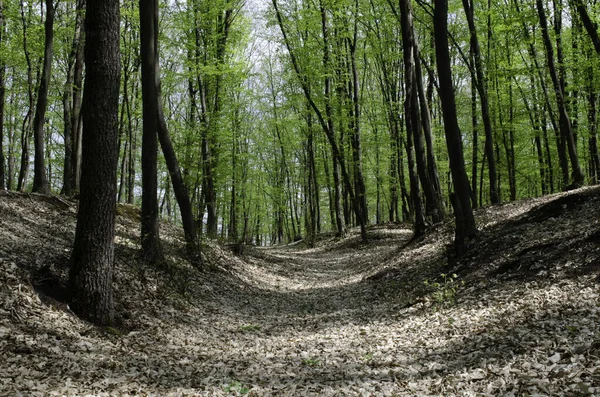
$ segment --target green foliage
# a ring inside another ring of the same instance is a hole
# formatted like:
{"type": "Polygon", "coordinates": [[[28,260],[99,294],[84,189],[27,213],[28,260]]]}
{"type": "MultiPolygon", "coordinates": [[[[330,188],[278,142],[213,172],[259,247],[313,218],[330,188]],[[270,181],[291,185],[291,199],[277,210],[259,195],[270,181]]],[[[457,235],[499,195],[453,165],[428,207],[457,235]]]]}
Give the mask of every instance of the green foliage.
{"type": "Polygon", "coordinates": [[[247,324],[239,327],[240,330],[246,332],[255,332],[260,331],[261,327],[259,325],[253,324],[247,324]]]}
{"type": "Polygon", "coordinates": [[[236,380],[232,380],[231,382],[223,386],[223,390],[226,392],[231,393],[237,393],[241,395],[245,395],[249,393],[251,388],[247,386],[236,380]]]}
{"type": "Polygon", "coordinates": [[[449,274],[440,273],[441,281],[435,281],[431,282],[427,279],[422,283],[431,290],[431,296],[438,306],[447,305],[453,305],[456,301],[456,295],[460,286],[464,285],[464,281],[458,281],[458,276],[455,274],[447,275],[449,274]]]}
{"type": "Polygon", "coordinates": [[[321,360],[320,359],[312,358],[307,358],[302,360],[302,364],[306,366],[313,367],[315,367],[320,366],[321,362],[321,360]]]}

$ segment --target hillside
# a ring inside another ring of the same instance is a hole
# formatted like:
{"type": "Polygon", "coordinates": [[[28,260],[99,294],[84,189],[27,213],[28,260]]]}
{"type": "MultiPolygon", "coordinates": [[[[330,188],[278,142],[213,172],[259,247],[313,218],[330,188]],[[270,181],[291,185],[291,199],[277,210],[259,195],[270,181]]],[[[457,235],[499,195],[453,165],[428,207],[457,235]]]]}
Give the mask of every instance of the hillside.
{"type": "Polygon", "coordinates": [[[62,198],[0,192],[0,395],[162,395],[335,396],[484,395],[599,395],[600,389],[600,188],[588,188],[562,194],[480,209],[476,214],[481,234],[458,259],[447,254],[453,230],[450,221],[431,230],[425,237],[412,242],[410,230],[398,225],[370,227],[368,245],[361,242],[357,230],[344,239],[322,239],[316,248],[306,249],[300,244],[267,248],[248,247],[240,257],[212,242],[205,246],[207,265],[201,272],[181,258],[183,237],[177,226],[163,225],[161,231],[169,262],[160,268],[146,270],[138,265],[138,213],[135,207],[119,206],[115,278],[118,320],[114,328],[98,328],[76,318],[64,302],[69,256],[75,228],[76,202],[62,198]]]}

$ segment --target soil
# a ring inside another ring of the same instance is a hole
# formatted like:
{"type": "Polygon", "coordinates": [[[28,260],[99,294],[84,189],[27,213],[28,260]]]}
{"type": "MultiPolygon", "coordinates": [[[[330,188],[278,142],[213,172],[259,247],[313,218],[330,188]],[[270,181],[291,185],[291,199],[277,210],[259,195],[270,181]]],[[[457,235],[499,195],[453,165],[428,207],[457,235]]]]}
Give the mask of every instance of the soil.
{"type": "Polygon", "coordinates": [[[432,227],[423,238],[413,240],[411,230],[403,225],[370,226],[365,244],[356,229],[343,239],[323,238],[312,248],[306,248],[301,241],[286,246],[229,248],[210,241],[204,243],[205,266],[201,270],[184,260],[184,238],[179,227],[165,222],[160,226],[167,262],[150,269],[139,262],[139,210],[134,206],[118,205],[115,272],[114,281],[117,317],[115,327],[97,327],[77,318],[68,307],[67,275],[75,228],[77,202],[63,197],[0,192],[0,395],[208,395],[288,396],[521,395],[600,395],[600,188],[585,188],[565,193],[478,209],[476,215],[480,233],[459,257],[452,256],[452,221],[432,227]]]}

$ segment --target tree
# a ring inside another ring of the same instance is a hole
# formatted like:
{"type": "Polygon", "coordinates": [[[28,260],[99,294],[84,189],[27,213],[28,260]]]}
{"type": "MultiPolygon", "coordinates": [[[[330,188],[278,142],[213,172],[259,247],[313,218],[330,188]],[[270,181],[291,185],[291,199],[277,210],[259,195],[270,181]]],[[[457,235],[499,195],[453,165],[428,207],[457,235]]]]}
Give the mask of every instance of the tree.
{"type": "Polygon", "coordinates": [[[159,97],[158,93],[156,64],[157,36],[155,32],[157,28],[158,12],[157,0],[140,0],[139,4],[140,22],[141,64],[143,123],[142,150],[142,201],[141,234],[142,257],[145,262],[152,263],[162,260],[159,233],[158,206],[157,192],[158,188],[157,177],[157,158],[158,142],[157,138],[158,124],[157,109],[159,97]]]}
{"type": "MultiPolygon", "coordinates": [[[[572,186],[580,187],[583,183],[584,177],[580,167],[570,118],[567,111],[564,82],[560,78],[555,64],[554,51],[550,39],[544,6],[541,0],[536,0],[536,5],[542,31],[544,45],[546,52],[546,58],[548,67],[554,88],[559,115],[559,125],[562,138],[566,141],[569,157],[571,163],[572,179],[572,186]]],[[[568,180],[564,181],[566,187],[568,180]]]]}
{"type": "Polygon", "coordinates": [[[78,165],[79,129],[79,117],[81,105],[81,81],[83,69],[82,66],[84,45],[83,34],[83,21],[85,4],[85,0],[78,0],[75,9],[75,24],[73,38],[71,44],[71,48],[67,60],[67,75],[63,92],[64,153],[63,172],[63,185],[61,193],[67,195],[71,195],[79,183],[74,179],[78,173],[75,169],[78,165]],[[76,89],[76,81],[79,83],[76,89]]]}
{"type": "Polygon", "coordinates": [[[576,9],[583,24],[592,42],[597,53],[600,55],[600,37],[597,30],[597,26],[595,22],[593,22],[588,13],[587,9],[582,0],[570,0],[571,8],[576,9]]]}
{"type": "Polygon", "coordinates": [[[33,125],[34,133],[35,154],[34,159],[34,175],[33,192],[44,194],[50,193],[46,173],[44,145],[44,133],[45,117],[48,99],[48,88],[52,66],[53,46],[54,6],[52,0],[46,0],[45,44],[43,65],[41,77],[38,88],[37,101],[33,125]]]}
{"type": "Polygon", "coordinates": [[[157,177],[156,138],[158,134],[173,186],[175,195],[179,205],[184,229],[187,248],[191,257],[196,258],[198,251],[197,233],[187,189],[184,184],[176,154],[172,145],[164,115],[160,98],[160,87],[158,47],[158,1],[140,1],[140,21],[142,80],[143,122],[143,166],[142,231],[142,254],[144,259],[151,262],[161,259],[158,222],[157,177]]]}
{"type": "Polygon", "coordinates": [[[88,0],[86,5],[85,88],[83,99],[83,113],[82,174],[79,211],[78,210],[76,233],[69,279],[71,309],[80,316],[96,324],[105,325],[111,324],[114,318],[112,281],[114,254],[114,227],[116,208],[116,191],[119,87],[120,81],[120,66],[119,31],[120,17],[119,0],[88,0]]]}
{"type": "MultiPolygon", "coordinates": [[[[4,153],[4,121],[5,99],[6,84],[5,83],[5,63],[4,59],[0,58],[0,190],[5,190],[6,172],[6,165],[4,153]]],[[[0,0],[0,45],[2,45],[5,31],[4,12],[3,0],[0,0]]]]}
{"type": "Polygon", "coordinates": [[[492,204],[496,204],[500,202],[498,191],[497,181],[496,162],[494,154],[494,150],[493,137],[489,107],[487,88],[479,42],[474,19],[474,11],[473,0],[462,0],[464,10],[467,18],[470,34],[470,40],[476,75],[474,79],[481,102],[481,109],[485,135],[485,153],[488,160],[488,164],[490,191],[490,200],[492,204]]]}
{"type": "Polygon", "coordinates": [[[457,117],[448,40],[447,34],[448,0],[435,0],[434,17],[434,25],[435,45],[440,91],[440,97],[442,108],[446,141],[450,163],[450,168],[454,185],[454,192],[452,203],[454,207],[456,223],[455,240],[455,247],[459,252],[462,248],[465,239],[475,236],[477,232],[470,199],[470,189],[465,167],[461,134],[457,117]]]}

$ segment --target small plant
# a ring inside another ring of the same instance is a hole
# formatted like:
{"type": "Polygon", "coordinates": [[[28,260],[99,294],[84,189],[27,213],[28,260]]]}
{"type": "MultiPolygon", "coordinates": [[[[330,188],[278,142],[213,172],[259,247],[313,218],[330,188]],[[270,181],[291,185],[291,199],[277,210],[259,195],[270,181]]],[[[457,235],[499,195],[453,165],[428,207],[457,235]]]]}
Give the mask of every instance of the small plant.
{"type": "Polygon", "coordinates": [[[261,329],[259,325],[251,324],[248,324],[240,326],[240,330],[246,332],[256,332],[260,330],[261,329]]]}
{"type": "Polygon", "coordinates": [[[426,279],[424,282],[425,285],[433,290],[432,295],[433,299],[438,305],[449,304],[454,304],[456,299],[456,294],[460,286],[464,284],[464,281],[458,282],[458,276],[455,274],[448,275],[448,274],[443,273],[440,275],[442,279],[441,282],[430,282],[426,279]]]}
{"type": "Polygon", "coordinates": [[[236,392],[240,394],[241,395],[245,395],[249,393],[250,392],[250,388],[244,385],[240,382],[236,380],[235,380],[228,384],[223,386],[224,391],[229,392],[236,392]]]}
{"type": "Polygon", "coordinates": [[[321,360],[317,359],[312,359],[308,358],[310,359],[304,359],[302,362],[302,364],[307,366],[314,367],[318,366],[320,364],[321,360]]]}

